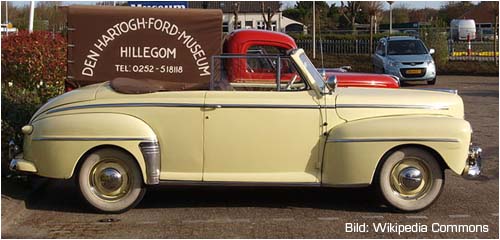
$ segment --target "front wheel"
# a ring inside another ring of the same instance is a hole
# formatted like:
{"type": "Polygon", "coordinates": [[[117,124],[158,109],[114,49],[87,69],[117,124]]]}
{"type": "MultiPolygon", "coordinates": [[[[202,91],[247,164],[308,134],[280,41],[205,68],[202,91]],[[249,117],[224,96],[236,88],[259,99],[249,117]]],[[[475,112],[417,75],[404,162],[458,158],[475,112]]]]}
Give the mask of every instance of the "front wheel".
{"type": "Polygon", "coordinates": [[[80,169],[78,177],[78,185],[81,193],[90,205],[99,211],[115,213],[123,212],[137,205],[145,194],[145,189],[143,185],[141,173],[134,158],[125,152],[115,149],[100,149],[90,154],[84,161],[80,169]]]}
{"type": "Polygon", "coordinates": [[[426,84],[431,85],[435,85],[436,83],[436,78],[433,79],[426,82],[428,83],[426,84]]]}
{"type": "Polygon", "coordinates": [[[440,195],[444,182],[444,174],[436,158],[432,154],[425,150],[411,147],[397,150],[386,158],[381,167],[378,177],[378,186],[379,192],[389,205],[401,211],[417,211],[425,209],[433,203],[440,195]]]}

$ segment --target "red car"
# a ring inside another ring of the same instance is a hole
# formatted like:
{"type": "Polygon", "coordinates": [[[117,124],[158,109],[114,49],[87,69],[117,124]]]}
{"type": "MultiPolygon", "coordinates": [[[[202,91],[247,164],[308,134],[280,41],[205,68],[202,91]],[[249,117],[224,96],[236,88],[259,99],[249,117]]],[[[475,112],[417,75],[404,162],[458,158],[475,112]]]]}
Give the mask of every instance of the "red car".
{"type": "MultiPolygon", "coordinates": [[[[238,30],[231,33],[226,39],[224,45],[224,53],[231,55],[273,55],[282,54],[291,49],[297,48],[295,41],[289,36],[285,34],[277,32],[261,30],[238,30]]],[[[226,62],[226,68],[232,70],[227,72],[228,76],[229,82],[251,81],[255,82],[270,81],[274,81],[275,75],[274,71],[267,70],[272,68],[273,63],[265,58],[258,58],[254,59],[248,58],[234,58],[226,62]],[[267,69],[261,66],[269,66],[267,69]]],[[[390,88],[400,88],[399,80],[395,76],[383,74],[359,73],[346,72],[343,68],[331,68],[327,69],[318,69],[326,79],[334,75],[337,79],[337,85],[340,87],[367,87],[390,88]]],[[[288,78],[286,73],[282,73],[282,78],[288,78]]]]}

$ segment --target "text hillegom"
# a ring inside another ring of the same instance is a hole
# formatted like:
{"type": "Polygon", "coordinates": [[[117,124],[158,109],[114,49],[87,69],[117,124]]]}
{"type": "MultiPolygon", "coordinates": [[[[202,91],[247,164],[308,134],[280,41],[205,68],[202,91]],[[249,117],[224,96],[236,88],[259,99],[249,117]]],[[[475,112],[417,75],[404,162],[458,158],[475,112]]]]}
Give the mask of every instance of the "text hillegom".
{"type": "Polygon", "coordinates": [[[178,41],[189,50],[198,68],[199,76],[206,76],[210,75],[210,66],[205,52],[202,47],[194,37],[188,34],[185,30],[181,31],[176,24],[173,24],[168,21],[156,18],[132,18],[132,19],[118,23],[107,29],[105,33],[101,35],[101,37],[96,40],[91,49],[90,48],[84,62],[84,66],[81,71],[82,75],[92,77],[94,76],[94,70],[98,62],[99,58],[110,42],[121,36],[123,34],[134,31],[145,30],[153,30],[161,32],[169,36],[174,36],[176,41],[178,41]]]}

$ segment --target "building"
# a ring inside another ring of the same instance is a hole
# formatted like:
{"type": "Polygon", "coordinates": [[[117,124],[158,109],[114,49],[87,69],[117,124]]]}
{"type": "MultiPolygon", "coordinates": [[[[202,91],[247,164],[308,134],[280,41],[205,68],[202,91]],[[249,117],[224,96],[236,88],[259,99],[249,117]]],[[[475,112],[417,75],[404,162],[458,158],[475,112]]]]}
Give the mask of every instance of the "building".
{"type": "Polygon", "coordinates": [[[306,28],[304,24],[285,17],[282,14],[280,1],[200,1],[188,1],[188,8],[215,9],[221,9],[223,13],[223,18],[222,31],[226,33],[238,29],[266,29],[266,25],[262,11],[262,2],[264,5],[264,14],[267,19],[269,9],[274,14],[271,19],[271,30],[281,32],[306,32],[306,28]],[[235,12],[237,12],[237,24],[235,21],[235,12]]]}

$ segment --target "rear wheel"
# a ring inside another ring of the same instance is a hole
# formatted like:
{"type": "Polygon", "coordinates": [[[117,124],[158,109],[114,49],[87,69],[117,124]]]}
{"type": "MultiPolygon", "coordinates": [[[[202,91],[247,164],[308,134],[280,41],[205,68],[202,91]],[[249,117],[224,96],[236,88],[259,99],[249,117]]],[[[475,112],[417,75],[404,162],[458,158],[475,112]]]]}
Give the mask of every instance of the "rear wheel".
{"type": "Polygon", "coordinates": [[[145,189],[143,185],[141,173],[133,157],[122,151],[115,149],[100,149],[90,154],[84,161],[80,169],[78,179],[78,183],[80,191],[89,204],[99,211],[116,213],[123,212],[137,205],[145,194],[145,189]]]}
{"type": "Polygon", "coordinates": [[[432,154],[425,150],[411,147],[412,148],[404,148],[396,151],[386,158],[380,170],[379,175],[378,183],[379,192],[389,205],[399,210],[406,211],[417,211],[425,209],[433,203],[440,195],[444,182],[444,174],[437,160],[432,154]]]}

